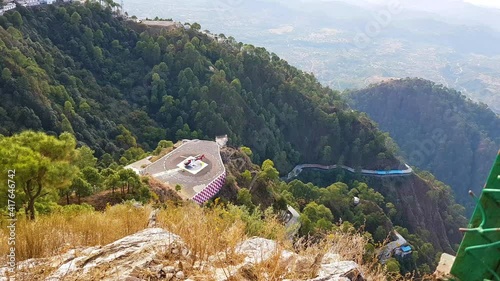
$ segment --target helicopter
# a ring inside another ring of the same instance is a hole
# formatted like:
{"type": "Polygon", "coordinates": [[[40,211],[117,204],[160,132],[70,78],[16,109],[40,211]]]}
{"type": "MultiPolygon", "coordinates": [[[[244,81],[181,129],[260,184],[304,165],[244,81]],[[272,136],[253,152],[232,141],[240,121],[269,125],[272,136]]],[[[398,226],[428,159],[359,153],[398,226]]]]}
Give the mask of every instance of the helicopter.
{"type": "Polygon", "coordinates": [[[200,161],[204,159],[205,157],[205,155],[203,154],[195,156],[194,155],[194,159],[192,158],[187,160],[183,163],[185,167],[188,167],[195,163],[196,161],[200,161]]]}

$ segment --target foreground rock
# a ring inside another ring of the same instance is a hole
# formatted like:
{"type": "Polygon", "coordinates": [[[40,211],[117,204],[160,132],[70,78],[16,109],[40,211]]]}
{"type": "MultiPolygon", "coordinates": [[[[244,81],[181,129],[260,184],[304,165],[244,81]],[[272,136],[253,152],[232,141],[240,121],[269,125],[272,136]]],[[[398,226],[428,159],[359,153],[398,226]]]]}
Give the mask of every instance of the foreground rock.
{"type": "Polygon", "coordinates": [[[451,278],[451,269],[455,260],[455,257],[451,255],[444,253],[441,256],[439,263],[434,273],[434,278],[437,280],[450,280],[451,278]]]}
{"type": "MultiPolygon", "coordinates": [[[[44,259],[34,259],[21,262],[16,276],[18,280],[46,280],[50,281],[63,280],[121,280],[130,281],[153,280],[185,281],[194,280],[209,280],[226,281],[230,280],[253,281],[263,280],[318,281],[351,280],[360,281],[364,280],[358,265],[351,261],[344,261],[337,255],[333,253],[319,254],[315,256],[302,256],[283,249],[275,241],[258,237],[254,237],[241,242],[236,247],[209,257],[207,261],[200,261],[191,254],[180,237],[160,228],[149,228],[132,235],[125,237],[107,245],[82,249],[73,249],[62,255],[44,259]]],[[[9,280],[1,277],[7,272],[0,267],[0,280],[9,280]]]]}
{"type": "Polygon", "coordinates": [[[244,241],[236,246],[235,251],[236,256],[241,256],[242,259],[240,263],[233,265],[227,263],[221,268],[213,265],[224,261],[225,255],[223,252],[209,258],[212,265],[211,270],[216,281],[240,280],[254,281],[263,279],[284,280],[331,281],[351,280],[356,281],[363,281],[364,279],[358,264],[352,261],[342,261],[339,255],[327,252],[324,256],[309,257],[305,257],[279,248],[279,246],[275,241],[258,237],[254,237],[244,241]],[[255,268],[262,263],[266,263],[266,266],[270,266],[275,268],[274,272],[276,275],[271,278],[265,275],[258,277],[259,270],[255,268]],[[298,278],[290,279],[284,279],[287,275],[292,275],[298,278]],[[314,278],[303,278],[307,275],[314,278]]]}
{"type": "Polygon", "coordinates": [[[133,273],[148,266],[156,257],[158,253],[175,253],[187,255],[187,250],[184,246],[179,236],[166,231],[160,228],[149,228],[132,235],[123,238],[105,246],[97,248],[90,248],[78,254],[75,251],[72,256],[67,260],[53,273],[46,280],[52,281],[87,277],[91,275],[97,277],[101,280],[124,280],[129,277],[135,277],[133,273]]]}

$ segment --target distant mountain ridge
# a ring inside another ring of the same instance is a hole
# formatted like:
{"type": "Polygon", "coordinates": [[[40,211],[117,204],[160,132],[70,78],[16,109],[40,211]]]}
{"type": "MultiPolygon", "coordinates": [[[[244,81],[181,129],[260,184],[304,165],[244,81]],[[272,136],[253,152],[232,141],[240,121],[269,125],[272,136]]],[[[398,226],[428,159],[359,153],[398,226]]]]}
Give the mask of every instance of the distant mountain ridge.
{"type": "Polygon", "coordinates": [[[477,193],[481,190],[497,151],[500,147],[500,118],[483,104],[477,104],[456,91],[422,79],[405,79],[385,82],[365,89],[354,91],[349,93],[351,104],[355,109],[366,112],[370,117],[377,122],[382,130],[389,132],[392,138],[397,142],[410,165],[432,172],[440,180],[451,186],[454,190],[458,200],[470,209],[475,205],[466,193],[470,189],[477,193]]]}
{"type": "MultiPolygon", "coordinates": [[[[500,113],[500,54],[496,46],[500,44],[500,10],[488,9],[461,2],[438,1],[443,6],[435,8],[420,1],[414,4],[424,7],[424,11],[417,10],[407,1],[380,1],[387,4],[371,7],[357,3],[336,1],[224,1],[207,2],[198,0],[188,2],[176,0],[145,5],[139,0],[128,0],[127,11],[140,17],[155,15],[182,21],[196,20],[206,29],[229,34],[240,40],[256,45],[262,45],[294,65],[315,75],[323,83],[336,90],[363,88],[373,83],[392,78],[421,77],[460,90],[475,100],[487,103],[494,112],[500,113]],[[402,8],[389,10],[387,3],[400,4],[402,8]],[[287,27],[288,32],[275,34],[274,30],[287,27]],[[364,38],[367,43],[359,44],[356,39],[364,38]]],[[[432,4],[436,1],[426,1],[432,4]]]]}

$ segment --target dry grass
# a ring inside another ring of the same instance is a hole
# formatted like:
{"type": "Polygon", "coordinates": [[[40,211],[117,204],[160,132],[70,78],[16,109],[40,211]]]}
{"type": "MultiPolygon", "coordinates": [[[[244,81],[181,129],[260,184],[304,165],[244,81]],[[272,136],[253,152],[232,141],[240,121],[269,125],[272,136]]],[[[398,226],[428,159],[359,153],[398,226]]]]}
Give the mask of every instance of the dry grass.
{"type": "MultiPolygon", "coordinates": [[[[194,204],[178,206],[171,204],[157,214],[157,225],[180,236],[190,251],[190,256],[180,255],[168,250],[164,253],[158,253],[157,264],[174,265],[195,280],[214,280],[212,269],[202,264],[209,264],[223,271],[223,274],[231,280],[277,281],[285,279],[302,280],[316,277],[325,253],[335,253],[339,255],[339,260],[350,260],[359,264],[366,280],[413,280],[410,278],[388,277],[383,268],[376,262],[365,264],[363,260],[367,239],[360,234],[338,232],[326,234],[323,238],[303,239],[293,242],[287,238],[284,226],[270,213],[265,214],[266,219],[261,219],[262,213],[250,214],[246,211],[234,206],[217,205],[212,208],[201,208],[194,204]],[[236,251],[236,245],[252,236],[258,236],[275,240],[279,246],[270,258],[258,264],[246,266],[235,271],[235,266],[242,263],[244,257],[236,251]],[[289,252],[294,258],[284,259],[282,255],[283,251],[289,252]]],[[[17,252],[18,260],[50,256],[61,253],[70,248],[108,244],[116,240],[145,228],[151,208],[138,208],[128,205],[118,205],[107,208],[105,212],[81,212],[77,214],[68,214],[58,213],[39,218],[34,222],[19,220],[17,226],[17,252]]],[[[30,271],[27,279],[19,278],[19,280],[28,280],[35,275],[43,276],[50,270],[44,264],[30,271]]],[[[158,280],[155,273],[149,266],[137,274],[145,280],[158,280]]],[[[89,272],[89,280],[98,280],[103,272],[101,267],[89,272]]],[[[5,222],[1,222],[0,240],[5,241],[7,233],[4,226],[5,222]]],[[[6,257],[7,250],[5,242],[0,247],[0,254],[6,257]]]]}
{"type": "MultiPolygon", "coordinates": [[[[50,257],[54,255],[62,253],[71,248],[86,246],[104,245],[146,228],[149,214],[151,208],[138,208],[128,205],[118,205],[107,208],[104,212],[90,211],[64,213],[60,212],[45,216],[40,216],[34,221],[30,221],[20,217],[16,224],[16,256],[18,261],[34,258],[50,257]]],[[[0,221],[0,241],[7,241],[8,230],[6,227],[6,221],[0,221]]],[[[8,247],[7,243],[0,243],[0,254],[3,260],[8,252],[8,247]]]]}
{"type": "MultiPolygon", "coordinates": [[[[230,268],[241,263],[244,257],[236,253],[236,246],[249,237],[256,236],[277,240],[279,243],[292,245],[285,239],[286,233],[284,226],[273,216],[269,216],[266,220],[262,220],[260,214],[251,215],[247,212],[232,205],[228,206],[217,205],[209,209],[199,207],[193,204],[188,204],[180,207],[170,206],[165,210],[160,211],[158,215],[158,222],[160,226],[181,237],[190,251],[191,251],[190,270],[186,272],[195,276],[204,276],[201,280],[211,280],[207,276],[211,275],[202,268],[194,270],[191,266],[207,262],[224,271],[225,276],[229,277],[230,268]]],[[[268,261],[265,266],[270,266],[272,262],[268,261]]],[[[268,271],[276,270],[269,267],[268,271]]]]}
{"type": "MultiPolygon", "coordinates": [[[[278,249],[271,258],[255,266],[241,268],[233,279],[238,281],[244,277],[248,280],[257,280],[276,281],[286,279],[293,279],[297,280],[315,277],[320,265],[322,257],[328,252],[337,253],[341,260],[352,260],[361,265],[361,269],[366,279],[375,281],[387,279],[383,267],[376,263],[364,265],[363,260],[367,239],[360,234],[355,234],[338,232],[326,235],[321,239],[301,239],[293,243],[286,236],[286,231],[274,216],[268,216],[262,221],[260,216],[251,216],[235,207],[229,206],[216,206],[210,209],[203,209],[190,204],[185,206],[170,206],[159,213],[158,218],[160,226],[180,236],[192,252],[194,260],[190,260],[191,264],[208,261],[211,255],[211,264],[226,271],[228,278],[232,266],[241,263],[243,257],[239,256],[235,252],[236,245],[252,236],[258,236],[275,240],[278,244],[278,249]],[[292,264],[283,260],[280,253],[284,250],[306,257],[292,264]]],[[[209,273],[191,269],[187,272],[193,276],[203,276],[202,280],[210,280],[209,273]]]]}

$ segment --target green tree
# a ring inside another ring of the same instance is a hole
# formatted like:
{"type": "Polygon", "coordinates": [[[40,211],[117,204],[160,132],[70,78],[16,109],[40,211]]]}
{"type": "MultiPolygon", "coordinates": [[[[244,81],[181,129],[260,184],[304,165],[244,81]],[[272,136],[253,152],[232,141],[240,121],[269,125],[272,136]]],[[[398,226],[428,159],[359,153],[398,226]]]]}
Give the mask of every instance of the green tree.
{"type": "Polygon", "coordinates": [[[244,185],[248,185],[250,184],[252,179],[252,175],[250,171],[249,170],[245,170],[241,175],[243,182],[244,185]]]}
{"type": "Polygon", "coordinates": [[[96,167],[97,162],[97,158],[95,157],[94,156],[94,150],[93,150],[87,146],[81,146],[83,147],[77,149],[76,160],[75,158],[74,164],[80,169],[82,169],[86,167],[96,167]]]}
{"type": "Polygon", "coordinates": [[[254,210],[255,206],[252,201],[252,196],[249,190],[245,188],[241,188],[238,192],[237,197],[237,203],[240,205],[246,206],[251,212],[254,210]]]}
{"type": "Polygon", "coordinates": [[[72,180],[73,181],[70,188],[74,191],[77,196],[78,200],[78,204],[81,204],[81,197],[83,197],[88,196],[92,194],[92,188],[90,184],[79,176],[72,180]]]}
{"type": "Polygon", "coordinates": [[[106,168],[108,167],[114,162],[113,157],[108,153],[106,153],[101,156],[99,167],[100,166],[104,168],[106,168]]]}
{"type": "Polygon", "coordinates": [[[191,24],[191,28],[194,30],[198,31],[201,30],[201,25],[195,22],[196,23],[191,24]]]}
{"type": "MultiPolygon", "coordinates": [[[[71,134],[65,133],[61,134],[58,138],[38,132],[27,131],[10,137],[5,137],[0,139],[0,167],[2,171],[15,170],[15,178],[18,188],[16,191],[19,193],[17,197],[20,201],[18,206],[24,205],[27,217],[33,221],[35,218],[35,203],[42,197],[52,194],[58,194],[59,189],[63,189],[71,185],[73,178],[78,172],[78,168],[70,164],[74,159],[76,154],[76,140],[71,134]]],[[[8,194],[5,189],[1,194],[8,194]]],[[[3,199],[2,203],[8,201],[3,199]]]]}
{"type": "Polygon", "coordinates": [[[90,166],[86,166],[88,167],[84,167],[81,171],[83,179],[93,186],[94,187],[98,187],[101,185],[102,181],[102,177],[98,170],[98,169],[95,168],[90,166]]]}
{"type": "Polygon", "coordinates": [[[392,258],[388,260],[385,265],[386,269],[387,272],[393,275],[398,275],[400,272],[400,265],[398,261],[396,259],[392,258]]]}
{"type": "Polygon", "coordinates": [[[247,156],[252,157],[253,153],[251,149],[249,147],[243,146],[239,148],[241,149],[240,150],[247,155],[247,156]]]}
{"type": "Polygon", "coordinates": [[[261,168],[262,169],[261,176],[263,179],[268,180],[272,180],[270,181],[277,180],[279,177],[279,173],[274,166],[274,162],[271,160],[268,159],[264,161],[261,168]]]}
{"type": "Polygon", "coordinates": [[[80,14],[75,11],[71,16],[71,24],[76,25],[80,24],[81,18],[80,14]]]}
{"type": "Polygon", "coordinates": [[[323,205],[315,202],[309,202],[303,210],[301,218],[301,221],[307,223],[303,227],[305,228],[301,230],[301,233],[306,234],[312,234],[318,231],[326,231],[330,230],[333,226],[333,215],[331,211],[323,205]]]}
{"type": "Polygon", "coordinates": [[[128,169],[120,169],[117,174],[119,178],[119,185],[121,188],[122,195],[126,194],[125,193],[125,188],[127,193],[131,193],[131,189],[134,193],[141,185],[140,177],[132,170],[128,169]]]}
{"type": "Polygon", "coordinates": [[[164,149],[169,148],[174,146],[173,141],[161,140],[158,144],[156,148],[153,153],[153,154],[158,155],[164,149]]]}
{"type": "Polygon", "coordinates": [[[12,77],[12,73],[8,68],[4,68],[2,71],[1,76],[2,80],[5,81],[9,81],[12,77]]]}
{"type": "Polygon", "coordinates": [[[111,189],[114,196],[115,192],[115,189],[119,186],[120,182],[120,177],[115,173],[111,174],[109,174],[104,182],[104,187],[105,185],[106,189],[111,189]]]}
{"type": "Polygon", "coordinates": [[[23,25],[23,20],[21,14],[17,11],[16,11],[12,14],[11,21],[15,27],[19,27],[23,25]]]}
{"type": "Polygon", "coordinates": [[[124,152],[123,157],[130,161],[129,162],[138,160],[145,157],[146,155],[146,154],[142,148],[138,147],[132,147],[130,148],[124,152]]]}
{"type": "Polygon", "coordinates": [[[121,132],[121,134],[116,137],[116,140],[119,145],[123,148],[127,149],[131,147],[136,147],[137,145],[136,139],[130,131],[122,125],[119,125],[118,128],[121,132]]]}
{"type": "Polygon", "coordinates": [[[373,238],[376,242],[380,242],[384,241],[387,237],[387,232],[384,227],[380,225],[381,226],[378,226],[374,234],[373,233],[373,238]]]}
{"type": "Polygon", "coordinates": [[[312,222],[316,222],[321,219],[324,218],[329,220],[330,221],[334,220],[333,219],[333,215],[330,210],[323,205],[322,204],[318,204],[315,202],[310,202],[312,203],[307,204],[303,211],[303,214],[307,216],[312,222]]]}
{"type": "Polygon", "coordinates": [[[72,126],[70,122],[67,117],[63,114],[62,117],[61,127],[62,131],[67,132],[73,134],[74,134],[74,131],[72,126]]]}

